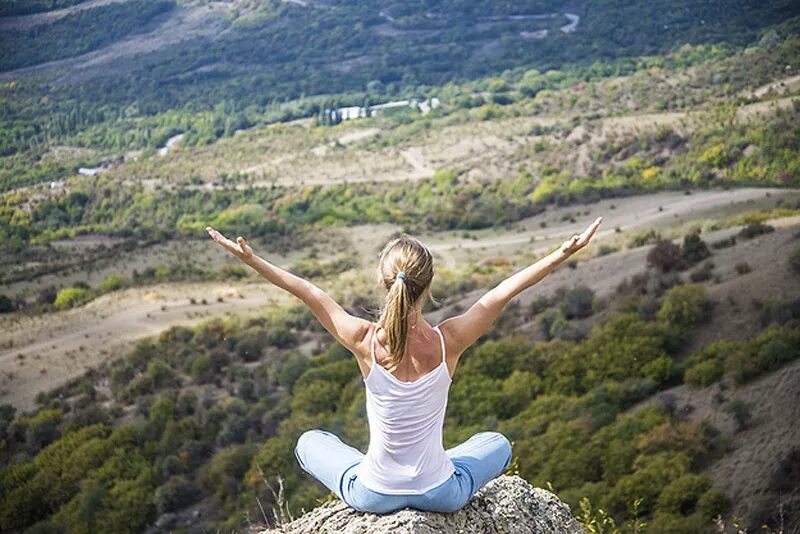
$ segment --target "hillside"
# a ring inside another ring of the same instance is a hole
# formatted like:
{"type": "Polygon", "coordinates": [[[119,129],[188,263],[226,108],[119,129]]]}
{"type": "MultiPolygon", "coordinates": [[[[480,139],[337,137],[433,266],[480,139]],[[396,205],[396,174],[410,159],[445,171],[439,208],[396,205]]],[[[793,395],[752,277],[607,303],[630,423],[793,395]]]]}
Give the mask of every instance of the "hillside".
{"type": "MultiPolygon", "coordinates": [[[[353,314],[372,320],[383,296],[372,280],[376,256],[388,238],[407,231],[429,245],[435,260],[434,304],[425,304],[431,325],[461,312],[502,279],[545,255],[600,214],[605,221],[590,247],[518,297],[459,363],[450,394],[444,437],[449,448],[481,430],[500,430],[514,443],[510,473],[556,494],[586,526],[647,522],[646,533],[762,531],[789,532],[800,528],[799,382],[800,300],[800,7],[792,1],[516,2],[273,0],[0,0],[0,76],[0,531],[244,532],[320,506],[332,496],[300,470],[292,453],[298,435],[309,428],[326,428],[364,451],[367,443],[363,382],[355,362],[294,298],[270,286],[211,242],[203,230],[209,224],[229,235],[244,235],[264,258],[320,285],[353,314]]],[[[321,508],[348,517],[349,512],[331,502],[321,508]]]]}

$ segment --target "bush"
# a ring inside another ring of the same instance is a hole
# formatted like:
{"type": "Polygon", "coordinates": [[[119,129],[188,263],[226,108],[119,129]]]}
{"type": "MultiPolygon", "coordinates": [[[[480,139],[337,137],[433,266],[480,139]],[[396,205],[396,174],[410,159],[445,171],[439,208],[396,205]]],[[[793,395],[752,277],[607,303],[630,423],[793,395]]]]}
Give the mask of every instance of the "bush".
{"type": "Polygon", "coordinates": [[[704,361],[700,362],[687,369],[684,374],[684,383],[705,387],[717,381],[722,378],[724,371],[724,362],[714,359],[704,361]]]}
{"type": "Polygon", "coordinates": [[[264,333],[260,331],[251,331],[242,335],[236,346],[236,352],[241,359],[246,362],[250,362],[258,360],[261,356],[263,350],[267,343],[267,339],[264,333]]]}
{"type": "Polygon", "coordinates": [[[648,253],[646,259],[649,266],[656,268],[665,273],[670,271],[683,269],[686,265],[681,248],[677,245],[667,240],[659,240],[648,253]]]}
{"type": "Polygon", "coordinates": [[[636,235],[629,241],[628,246],[630,248],[636,248],[650,244],[654,243],[658,243],[662,241],[661,235],[653,230],[652,229],[645,233],[636,235]]]}
{"type": "Polygon", "coordinates": [[[727,512],[730,506],[730,501],[726,495],[720,490],[715,488],[711,488],[698,498],[696,507],[699,513],[706,518],[714,518],[727,512]]]}
{"type": "Polygon", "coordinates": [[[738,235],[744,238],[749,239],[762,235],[767,233],[774,232],[775,228],[769,225],[759,222],[751,222],[745,227],[741,229],[738,235]]]}
{"type": "Polygon", "coordinates": [[[593,313],[594,291],[587,286],[581,285],[567,291],[564,295],[561,307],[565,317],[569,319],[589,317],[593,313]]]}
{"type": "Polygon", "coordinates": [[[174,372],[163,360],[157,359],[153,359],[148,362],[145,377],[151,381],[154,388],[166,387],[175,383],[176,379],[174,372]]]}
{"type": "Polygon", "coordinates": [[[600,257],[611,254],[620,250],[616,247],[604,244],[598,247],[596,255],[600,257]]]}
{"type": "Polygon", "coordinates": [[[558,315],[550,325],[549,334],[551,339],[558,339],[572,341],[577,341],[582,337],[582,333],[574,323],[566,318],[562,315],[558,315]]]}
{"type": "Polygon", "coordinates": [[[197,494],[197,490],[191,482],[182,475],[171,476],[165,484],[156,489],[154,497],[154,502],[159,514],[178,510],[187,506],[193,503],[197,494]]]}
{"type": "Polygon", "coordinates": [[[234,445],[218,450],[210,461],[201,468],[198,478],[199,484],[221,497],[229,496],[234,498],[239,492],[242,481],[249,468],[253,457],[259,448],[256,444],[248,444],[244,445],[234,445]]]}
{"type": "Polygon", "coordinates": [[[26,444],[29,451],[36,452],[59,437],[59,433],[58,426],[62,418],[62,411],[59,409],[43,409],[29,420],[27,426],[25,433],[26,444]]]}
{"type": "Polygon", "coordinates": [[[12,299],[3,293],[0,297],[0,313],[8,313],[14,311],[14,307],[12,299]]]}
{"type": "Polygon", "coordinates": [[[744,343],[741,348],[730,356],[726,363],[727,370],[731,373],[736,383],[740,385],[748,382],[767,372],[774,370],[786,363],[800,357],[800,332],[784,326],[775,326],[768,329],[744,343]]]}
{"type": "Polygon", "coordinates": [[[686,474],[673,481],[665,487],[658,499],[657,508],[659,512],[664,512],[686,516],[694,512],[699,499],[711,486],[710,480],[706,476],[694,474],[686,474]]]}
{"type": "Polygon", "coordinates": [[[214,378],[215,372],[214,363],[210,356],[206,355],[200,355],[195,357],[191,365],[190,373],[195,382],[200,383],[205,383],[209,382],[214,378]]]}
{"type": "Polygon", "coordinates": [[[269,332],[267,336],[267,342],[268,344],[277,348],[288,348],[297,344],[297,337],[287,327],[281,326],[274,326],[269,332]]]}
{"type": "Polygon", "coordinates": [[[697,283],[706,281],[711,278],[714,265],[713,262],[706,262],[702,267],[690,273],[690,279],[693,283],[697,283]]]}
{"type": "Polygon", "coordinates": [[[68,287],[59,291],[54,302],[55,307],[61,310],[71,308],[88,302],[91,298],[91,291],[85,288],[73,287],[68,287]]]}
{"type": "Polygon", "coordinates": [[[797,273],[800,273],[800,249],[797,249],[790,255],[789,260],[789,265],[792,270],[797,273]]]}
{"type": "Polygon", "coordinates": [[[722,239],[714,242],[710,246],[715,249],[720,249],[732,247],[736,244],[736,236],[730,236],[732,237],[722,239]]]}
{"type": "Polygon", "coordinates": [[[642,369],[642,373],[645,377],[650,378],[659,384],[663,384],[669,381],[672,375],[673,363],[672,359],[668,357],[658,357],[645,365],[642,369]]]}
{"type": "Polygon", "coordinates": [[[699,233],[695,232],[684,237],[682,254],[685,261],[691,265],[699,262],[711,255],[711,254],[705,242],[700,238],[699,233]]]}
{"type": "Polygon", "coordinates": [[[109,276],[101,283],[99,287],[102,292],[108,292],[120,289],[125,286],[125,280],[123,276],[116,274],[114,274],[109,276]]]}
{"type": "Polygon", "coordinates": [[[704,287],[696,284],[688,284],[674,287],[668,291],[657,314],[657,318],[663,322],[685,328],[689,328],[707,320],[710,316],[710,302],[704,287]]]}

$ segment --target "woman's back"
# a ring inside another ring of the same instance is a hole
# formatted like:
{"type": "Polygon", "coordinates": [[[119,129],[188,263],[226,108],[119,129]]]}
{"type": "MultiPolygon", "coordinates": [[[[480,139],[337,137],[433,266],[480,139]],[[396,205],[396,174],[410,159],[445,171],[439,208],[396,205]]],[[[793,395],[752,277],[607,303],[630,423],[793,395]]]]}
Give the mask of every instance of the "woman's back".
{"type": "Polygon", "coordinates": [[[372,369],[364,380],[367,392],[367,413],[370,430],[370,445],[364,460],[359,467],[358,474],[363,484],[374,491],[390,494],[406,494],[423,493],[447,480],[454,473],[454,466],[445,452],[442,443],[442,431],[451,377],[447,366],[445,340],[438,326],[434,328],[440,339],[441,357],[437,366],[413,380],[401,380],[382,366],[375,357],[375,334],[372,340],[372,369]]]}
{"type": "MultiPolygon", "coordinates": [[[[396,366],[392,368],[390,353],[384,331],[375,323],[369,341],[369,360],[377,363],[399,380],[406,382],[412,382],[440,366],[441,362],[445,360],[447,367],[452,367],[452,354],[448,353],[443,323],[437,326],[431,326],[425,321],[421,321],[419,325],[409,329],[406,350],[402,359],[396,366]]],[[[368,374],[365,368],[364,377],[368,374]]],[[[453,373],[448,369],[451,378],[453,373]]]]}

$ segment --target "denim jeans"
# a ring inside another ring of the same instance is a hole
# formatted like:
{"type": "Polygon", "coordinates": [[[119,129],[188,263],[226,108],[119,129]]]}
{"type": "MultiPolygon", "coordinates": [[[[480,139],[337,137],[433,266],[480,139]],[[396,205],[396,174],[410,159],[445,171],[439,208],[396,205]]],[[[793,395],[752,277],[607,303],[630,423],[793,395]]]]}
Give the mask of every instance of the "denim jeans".
{"type": "Polygon", "coordinates": [[[463,443],[445,451],[455,466],[453,475],[440,485],[422,494],[385,494],[370,490],[361,484],[355,471],[365,455],[360,451],[344,443],[333,433],[319,429],[304,432],[298,440],[295,450],[295,455],[302,469],[318,480],[347,504],[356,510],[384,514],[408,507],[421,510],[440,512],[452,512],[460,509],[467,504],[474,494],[487,483],[501,474],[510,464],[512,453],[510,443],[506,437],[497,432],[479,432],[463,443]]]}

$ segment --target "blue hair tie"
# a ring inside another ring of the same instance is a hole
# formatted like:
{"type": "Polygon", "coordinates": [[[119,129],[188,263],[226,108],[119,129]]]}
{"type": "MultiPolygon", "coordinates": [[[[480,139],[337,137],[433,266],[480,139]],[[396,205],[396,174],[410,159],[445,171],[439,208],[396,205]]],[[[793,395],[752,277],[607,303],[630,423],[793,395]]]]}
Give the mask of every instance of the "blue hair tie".
{"type": "Polygon", "coordinates": [[[406,278],[406,274],[403,272],[401,271],[397,273],[396,278],[400,279],[401,280],[405,280],[406,278]]]}

